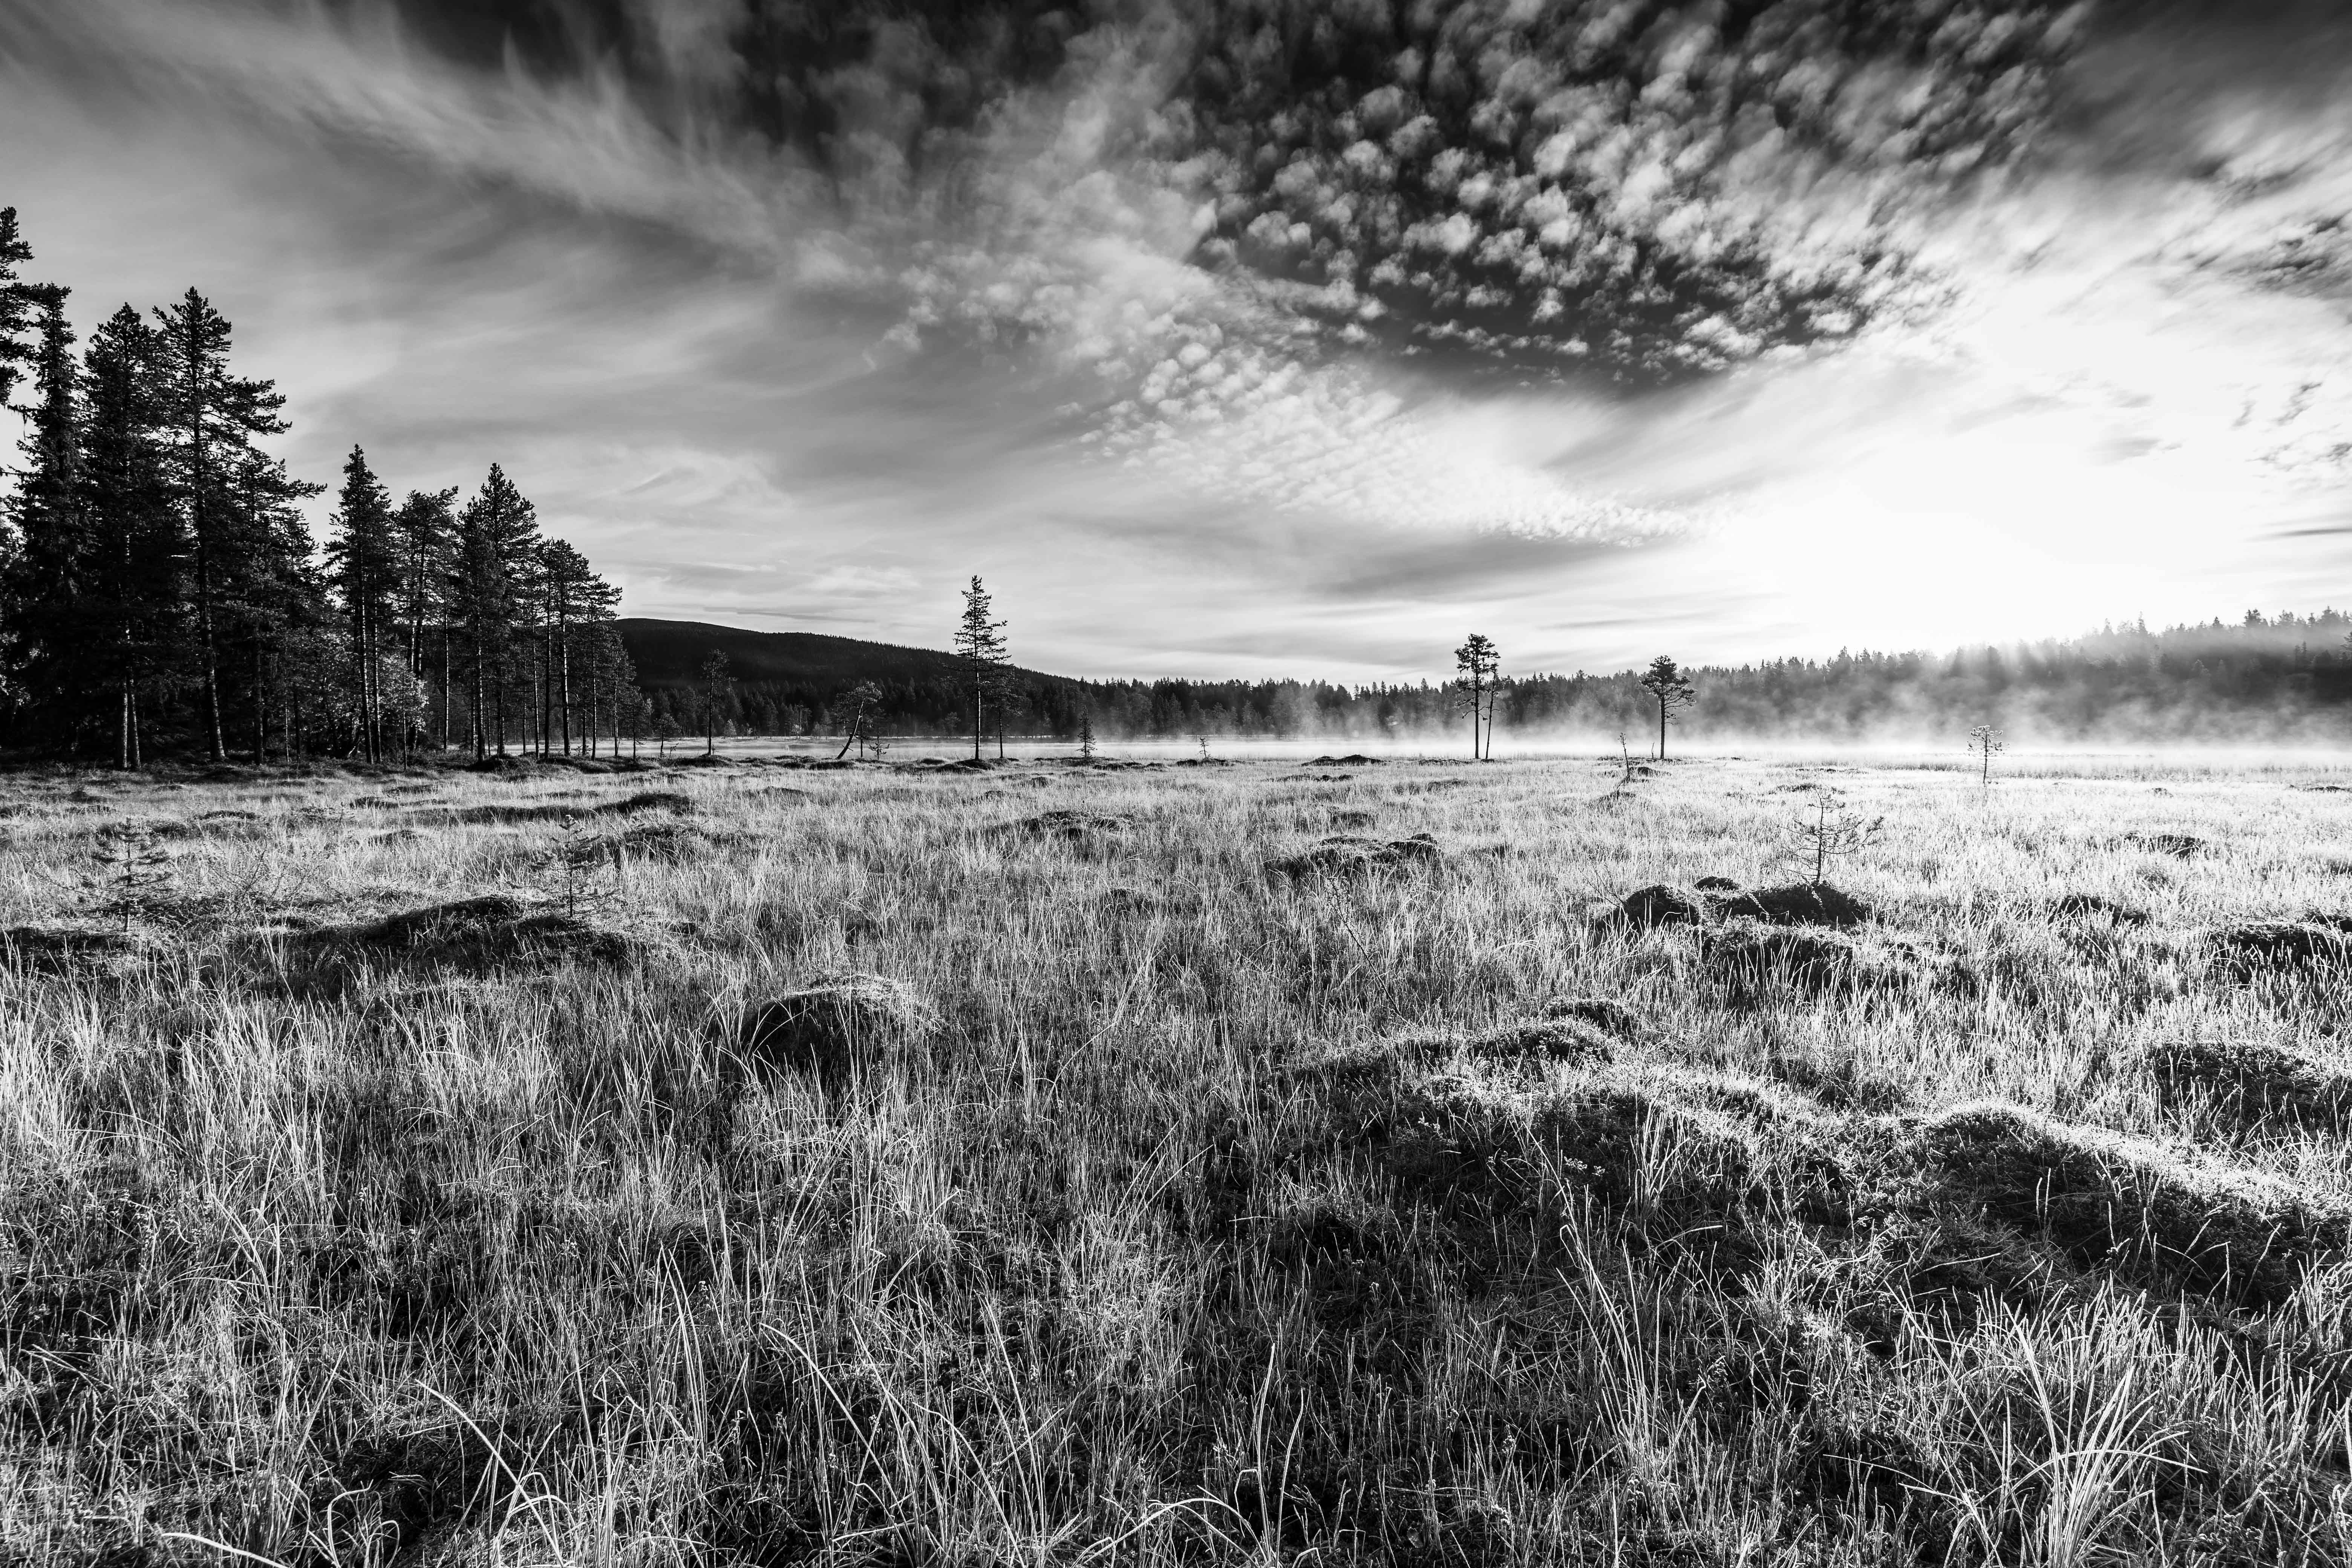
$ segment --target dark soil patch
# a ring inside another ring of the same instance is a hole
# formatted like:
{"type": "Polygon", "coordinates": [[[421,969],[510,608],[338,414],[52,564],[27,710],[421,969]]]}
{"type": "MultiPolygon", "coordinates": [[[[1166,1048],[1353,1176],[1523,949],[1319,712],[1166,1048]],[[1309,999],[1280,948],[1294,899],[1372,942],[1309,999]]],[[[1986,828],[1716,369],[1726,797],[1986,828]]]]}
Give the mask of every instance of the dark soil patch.
{"type": "Polygon", "coordinates": [[[1134,826],[1132,818],[1116,814],[1099,814],[1073,809],[1055,809],[1008,825],[1006,830],[1016,836],[1069,841],[1082,841],[1126,832],[1134,826]]]}
{"type": "Polygon", "coordinates": [[[1726,918],[1743,918],[1778,925],[1813,925],[1849,929],[1869,921],[1872,908],[1863,900],[1826,883],[1798,883],[1739,894],[1719,903],[1717,911],[1726,918]]]}
{"type": "Polygon", "coordinates": [[[2144,910],[2096,894],[2069,893],[2052,900],[2042,906],[2044,914],[2053,920],[2106,919],[2119,925],[2142,926],[2149,923],[2150,918],[2144,910]]]}
{"type": "Polygon", "coordinates": [[[154,952],[153,942],[134,930],[21,926],[0,930],[0,959],[31,973],[61,977],[112,970],[136,963],[154,952]]]}
{"type": "Polygon", "coordinates": [[[1308,766],[1362,766],[1380,765],[1382,760],[1363,753],[1351,753],[1344,755],[1328,755],[1318,756],[1310,760],[1308,766]]]}
{"type": "Polygon", "coordinates": [[[1576,1016],[1563,1016],[1529,1022],[1508,1024],[1465,1037],[1461,1046],[1472,1058],[1496,1059],[1541,1059],[1582,1065],[1612,1060],[1615,1042],[1601,1028],[1576,1016]]]}
{"type": "Polygon", "coordinates": [[[713,839],[686,823],[656,822],[632,826],[604,842],[625,858],[677,863],[705,858],[717,847],[713,839]]]}
{"type": "Polygon", "coordinates": [[[1660,884],[1639,889],[1622,898],[1613,911],[1605,918],[1640,928],[1701,923],[1706,920],[1706,905],[1703,899],[1691,890],[1671,885],[1660,884]]]}
{"type": "Polygon", "coordinates": [[[1424,833],[1403,839],[1387,841],[1346,835],[1326,837],[1299,855],[1269,861],[1268,870],[1296,879],[1318,875],[1342,877],[1370,875],[1435,865],[1444,859],[1443,852],[1433,836],[1424,833]]]}
{"type": "Polygon", "coordinates": [[[888,1051],[927,1036],[937,1026],[937,1016],[907,984],[892,979],[862,973],[823,977],[812,986],[782,995],[759,1007],[747,1021],[740,1039],[742,1059],[766,1071],[802,1076],[826,1089],[838,1088],[888,1051]]]}
{"type": "Polygon", "coordinates": [[[2243,1130],[2270,1122],[2320,1131],[2340,1131],[2352,1121],[2352,1078],[2323,1068],[2295,1053],[2266,1045],[2190,1040],[2158,1044],[2142,1058],[2167,1104],[2207,1107],[2234,1127],[2243,1130]]]}
{"type": "Polygon", "coordinates": [[[2182,858],[2193,857],[2207,847],[2207,841],[2200,837],[2182,834],[2165,833],[2147,835],[2126,835],[2122,842],[2145,851],[2182,858]]]}
{"type": "Polygon", "coordinates": [[[1572,1019],[1587,1025],[1615,1039],[1630,1041],[1639,1038],[1644,1028],[1639,1016],[1623,1004],[1608,998],[1591,996],[1557,997],[1542,1005],[1540,1016],[1547,1019],[1572,1019]]]}
{"type": "Polygon", "coordinates": [[[2352,955],[2345,933],[2327,924],[2314,921],[2261,921],[2220,927],[2208,933],[2208,941],[2216,954],[2218,966],[2225,974],[2251,979],[2262,973],[2341,968],[2352,955]]]}
{"type": "Polygon", "coordinates": [[[1761,925],[1741,921],[1707,933],[1701,949],[1702,971],[1721,986],[1732,1005],[1754,1005],[1790,994],[1824,998],[1911,991],[1923,981],[1922,969],[1899,948],[1879,948],[1826,930],[1761,925]]]}
{"type": "Polygon", "coordinates": [[[1415,1032],[1382,1043],[1371,1048],[1407,1060],[1428,1062],[1442,1059],[1457,1051],[1474,1060],[1524,1061],[1538,1060],[1586,1064],[1612,1060],[1616,1042],[1603,1030],[1573,1016],[1512,1022],[1469,1033],[1444,1030],[1415,1032]]]}
{"type": "Polygon", "coordinates": [[[1694,886],[1701,893],[1735,893],[1740,891],[1741,884],[1733,879],[1717,875],[1709,875],[1697,879],[1694,886]]]}
{"type": "Polygon", "coordinates": [[[646,791],[604,804],[595,808],[597,814],[604,816],[625,816],[658,810],[685,814],[691,813],[695,808],[691,798],[680,793],[666,791],[646,791]]]}
{"type": "Polygon", "coordinates": [[[606,963],[625,963],[639,951],[638,944],[622,933],[597,927],[582,919],[503,895],[489,895],[420,908],[362,924],[321,928],[292,939],[301,949],[323,956],[344,952],[380,954],[411,963],[476,971],[566,960],[606,963]]]}

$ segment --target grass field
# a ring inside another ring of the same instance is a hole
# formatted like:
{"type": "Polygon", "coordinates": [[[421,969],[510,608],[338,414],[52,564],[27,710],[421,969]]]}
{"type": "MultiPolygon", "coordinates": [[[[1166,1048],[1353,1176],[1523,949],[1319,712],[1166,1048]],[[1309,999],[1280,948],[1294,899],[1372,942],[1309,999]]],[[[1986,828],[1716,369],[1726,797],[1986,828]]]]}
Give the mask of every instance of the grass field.
{"type": "Polygon", "coordinates": [[[2352,1561],[2352,1050],[2344,1044],[2352,800],[2324,769],[2045,765],[1981,793],[1958,771],[1699,761],[1624,784],[1590,762],[1396,762],[1141,768],[510,770],[15,775],[0,788],[0,1560],[50,1563],[2338,1563],[2352,1561]],[[1830,875],[1870,916],[1738,892],[1796,881],[1783,835],[1826,787],[1885,826],[1830,875]]]}

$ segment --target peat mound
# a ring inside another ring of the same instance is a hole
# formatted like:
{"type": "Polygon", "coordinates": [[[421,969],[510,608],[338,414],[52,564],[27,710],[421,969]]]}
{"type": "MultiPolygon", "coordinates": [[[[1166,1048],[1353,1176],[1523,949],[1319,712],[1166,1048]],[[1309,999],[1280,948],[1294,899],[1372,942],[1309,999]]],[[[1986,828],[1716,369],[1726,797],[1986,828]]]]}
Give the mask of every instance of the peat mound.
{"type": "Polygon", "coordinates": [[[2171,833],[2125,835],[2119,843],[2150,853],[2160,854],[2179,858],[2189,858],[2208,847],[2205,839],[2191,835],[2171,833]]]}
{"type": "Polygon", "coordinates": [[[1669,884],[1658,884],[1641,888],[1626,895],[1602,920],[1646,928],[1662,926],[1703,923],[1707,912],[1706,901],[1693,890],[1669,884]]]}
{"type": "Polygon", "coordinates": [[[1914,994],[1925,989],[1939,989],[1960,994],[1974,994],[1977,977],[1966,967],[1903,939],[1867,940],[1817,927],[1765,925],[1749,921],[1736,921],[1704,934],[1700,951],[1701,972],[1721,987],[1730,1005],[1748,1007],[1792,994],[1822,999],[1914,994]]]}
{"type": "Polygon", "coordinates": [[[1710,894],[1723,894],[1737,893],[1741,890],[1741,885],[1737,879],[1718,875],[1709,875],[1699,878],[1693,885],[1699,892],[1710,894]]]}
{"type": "Polygon", "coordinates": [[[2352,956],[2346,934],[2332,924],[2307,921],[2272,920],[2242,922],[2218,927],[2205,934],[2219,971],[2234,978],[2250,979],[2263,973],[2341,968],[2352,956]]]}
{"type": "Polygon", "coordinates": [[[696,827],[681,822],[658,821],[633,825],[603,840],[603,845],[622,858],[678,863],[706,858],[718,847],[717,841],[696,827]]]}
{"type": "Polygon", "coordinates": [[[2165,1104],[2208,1110],[2242,1131],[2271,1122],[2311,1130],[2340,1131],[2352,1121],[2352,1078],[2322,1067],[2297,1053],[2263,1044],[2189,1040],[2160,1043],[2148,1048],[2140,1058],[2165,1104]]]}
{"type": "Polygon", "coordinates": [[[1746,892],[1722,900],[1716,908],[1723,918],[1743,918],[1770,924],[1851,928],[1869,921],[1872,908],[1862,899],[1825,883],[1798,883],[1746,892]]]}
{"type": "Polygon", "coordinates": [[[66,977],[116,971],[150,958],[157,950],[155,940],[136,929],[53,926],[19,926],[0,930],[0,961],[30,973],[55,977],[66,977]]]}
{"type": "Polygon", "coordinates": [[[2118,925],[2143,926],[2150,923],[2150,916],[2140,909],[2097,894],[2076,892],[2063,895],[2046,901],[2041,908],[2042,913],[2051,920],[2073,920],[2106,919],[2118,925]]]}
{"type": "Polygon", "coordinates": [[[1000,830],[1016,837],[1078,842],[1126,832],[1134,826],[1133,818],[1121,815],[1056,808],[1006,825],[1000,830]]]}
{"type": "Polygon", "coordinates": [[[604,816],[625,816],[657,810],[688,814],[695,810],[692,799],[682,793],[671,791],[644,791],[594,807],[595,814],[604,816]]]}
{"type": "Polygon", "coordinates": [[[570,960],[604,963],[624,963],[640,951],[640,944],[628,936],[552,909],[500,893],[422,907],[363,923],[318,928],[291,939],[294,945],[315,955],[378,954],[409,963],[474,971],[570,960]]]}
{"type": "Polygon", "coordinates": [[[1563,996],[1547,1001],[1538,1011],[1544,1019],[1573,1019],[1616,1039],[1629,1041],[1638,1039],[1644,1031],[1641,1017],[1629,1006],[1612,999],[1594,996],[1563,996]]]}
{"type": "Polygon", "coordinates": [[[1436,865],[1444,858],[1433,836],[1425,833],[1401,839],[1385,841],[1350,835],[1329,836],[1319,840],[1300,854],[1268,861],[1267,868],[1271,872],[1297,879],[1320,874],[1336,877],[1363,876],[1436,865]]]}
{"type": "Polygon", "coordinates": [[[747,1062],[771,1073],[792,1073],[828,1089],[838,1087],[892,1050],[929,1036],[938,1026],[937,1015],[909,986],[897,979],[862,973],[821,975],[809,985],[762,1004],[748,1016],[740,1037],[740,1057],[747,1062]]]}
{"type": "Polygon", "coordinates": [[[1900,1158],[1932,1201],[1974,1213],[2053,1248],[2079,1267],[2108,1273],[2129,1284],[2256,1308],[2276,1305],[2294,1293],[2308,1265],[2340,1258],[2352,1232],[2346,1215],[2254,1172],[2202,1170],[2092,1130],[2053,1122],[2015,1106],[1979,1103],[1909,1124],[1900,1158]]]}

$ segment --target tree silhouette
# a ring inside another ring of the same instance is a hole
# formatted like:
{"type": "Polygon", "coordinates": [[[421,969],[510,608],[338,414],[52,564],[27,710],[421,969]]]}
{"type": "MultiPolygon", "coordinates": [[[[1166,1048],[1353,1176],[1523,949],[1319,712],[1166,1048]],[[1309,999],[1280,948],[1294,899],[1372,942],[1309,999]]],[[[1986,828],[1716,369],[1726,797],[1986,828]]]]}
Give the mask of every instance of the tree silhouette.
{"type": "Polygon", "coordinates": [[[1472,634],[1465,644],[1455,650],[1458,674],[1454,685],[1465,698],[1471,717],[1474,760],[1491,757],[1491,720],[1499,659],[1498,647],[1483,634],[1472,634]]]}
{"type": "Polygon", "coordinates": [[[1662,655],[1655,658],[1639,683],[1656,700],[1659,709],[1658,757],[1662,762],[1666,757],[1667,726],[1678,710],[1696,700],[1697,694],[1696,687],[1686,679],[1673,658],[1662,655]]]}
{"type": "Polygon", "coordinates": [[[701,688],[706,721],[707,754],[715,754],[715,737],[718,708],[733,685],[728,656],[722,650],[714,650],[700,668],[701,688]]]}
{"type": "Polygon", "coordinates": [[[954,651],[965,662],[972,708],[973,760],[982,760],[987,703],[1003,679],[1005,646],[1003,634],[1005,622],[992,619],[992,603],[980,577],[974,574],[963,593],[964,608],[953,641],[954,651]]]}
{"type": "Polygon", "coordinates": [[[2005,741],[2000,731],[1989,724],[1979,724],[1968,731],[1971,749],[1979,753],[1980,761],[1980,788],[1990,791],[1990,773],[1992,758],[2005,749],[2005,741]]]}

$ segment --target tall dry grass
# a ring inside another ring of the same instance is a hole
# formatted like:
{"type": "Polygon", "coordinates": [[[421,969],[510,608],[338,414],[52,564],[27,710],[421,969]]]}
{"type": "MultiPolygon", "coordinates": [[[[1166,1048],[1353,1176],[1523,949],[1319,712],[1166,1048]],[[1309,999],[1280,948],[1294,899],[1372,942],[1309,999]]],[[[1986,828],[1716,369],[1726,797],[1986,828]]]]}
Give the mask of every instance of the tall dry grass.
{"type": "Polygon", "coordinates": [[[1322,783],[1279,763],[1146,773],[674,770],[641,774],[15,778],[0,856],[0,925],[118,934],[59,956],[20,931],[0,1005],[0,1556],[37,1563],[2181,1563],[2346,1562],[2352,1411],[2344,1219],[2352,1199],[2333,1075],[2352,1073],[2338,970],[2218,964],[2210,934],[2236,921],[2347,908],[2347,797],[2213,770],[2009,779],[1986,796],[1948,773],[1704,762],[1619,791],[1586,763],[1389,763],[1322,783]],[[1717,875],[1769,883],[1780,827],[1824,783],[1890,818],[1889,836],[1839,879],[1876,905],[1864,979],[1727,987],[1706,931],[1594,920],[1631,888],[1717,875]],[[562,814],[672,790],[686,807],[583,817],[598,837],[673,823],[593,879],[577,924],[403,948],[352,939],[381,917],[502,889],[546,915],[562,814]],[[743,1025],[763,1001],[841,970],[893,978],[937,1011],[929,1033],[870,1037],[847,1081],[827,1084],[743,1049],[743,1025]],[[1479,1043],[1571,995],[1620,1001],[1640,1026],[1548,1058],[1479,1043]],[[1444,859],[1292,879],[1265,868],[1328,833],[1435,837],[1444,859]],[[2303,1097],[2152,1067],[2185,1040],[2306,1073],[2303,1097]],[[110,915],[125,825],[172,851],[170,884],[110,915]],[[1067,834],[1017,827],[1049,808],[1125,820],[1067,834]],[[2147,920],[2053,915],[2062,894],[2094,894],[2147,920]],[[2135,843],[2165,833],[2205,840],[2185,857],[2135,843]]]}

